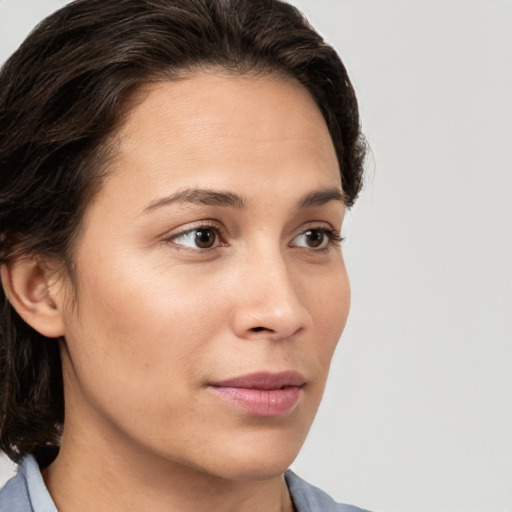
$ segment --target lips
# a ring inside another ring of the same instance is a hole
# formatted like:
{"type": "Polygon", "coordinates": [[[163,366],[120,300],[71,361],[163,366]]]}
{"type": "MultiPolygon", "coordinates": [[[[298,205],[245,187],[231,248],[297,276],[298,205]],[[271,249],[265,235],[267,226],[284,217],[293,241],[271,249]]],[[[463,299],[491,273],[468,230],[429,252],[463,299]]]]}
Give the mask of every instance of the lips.
{"type": "Polygon", "coordinates": [[[285,371],[287,372],[274,373],[262,372],[251,374],[213,383],[210,385],[220,387],[229,387],[255,389],[265,390],[280,389],[289,386],[303,386],[305,383],[305,379],[300,373],[293,371],[285,371]]]}
{"type": "Polygon", "coordinates": [[[297,406],[302,396],[305,379],[300,373],[293,371],[277,373],[261,372],[210,383],[209,388],[220,398],[228,402],[233,406],[245,412],[255,416],[266,417],[280,416],[289,412],[297,406]]]}

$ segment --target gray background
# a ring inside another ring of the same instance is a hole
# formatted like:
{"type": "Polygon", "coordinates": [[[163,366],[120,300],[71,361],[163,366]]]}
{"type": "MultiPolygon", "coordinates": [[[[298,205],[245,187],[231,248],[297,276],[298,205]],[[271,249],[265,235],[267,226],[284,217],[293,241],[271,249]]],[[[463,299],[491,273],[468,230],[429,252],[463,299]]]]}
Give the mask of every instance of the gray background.
{"type": "MultiPolygon", "coordinates": [[[[364,129],[372,149],[365,192],[349,217],[345,250],[353,287],[352,313],[334,362],[325,399],[305,447],[293,467],[297,472],[341,500],[382,512],[512,512],[512,205],[512,4],[511,0],[294,0],[312,22],[339,51],[351,75],[360,100],[364,129]]],[[[66,1],[52,0],[0,0],[0,61],[4,61],[36,22],[66,1]]],[[[0,483],[12,473],[9,464],[0,461],[0,483]]]]}

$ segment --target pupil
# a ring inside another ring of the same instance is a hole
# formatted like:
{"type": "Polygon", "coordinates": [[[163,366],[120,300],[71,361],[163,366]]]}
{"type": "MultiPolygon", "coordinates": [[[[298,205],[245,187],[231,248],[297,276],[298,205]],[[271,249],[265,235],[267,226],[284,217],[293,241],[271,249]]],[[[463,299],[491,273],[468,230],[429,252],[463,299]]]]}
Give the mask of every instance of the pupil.
{"type": "Polygon", "coordinates": [[[323,243],[325,235],[322,231],[318,230],[311,230],[306,232],[306,235],[308,239],[309,245],[312,247],[317,247],[321,245],[323,243]]]}
{"type": "Polygon", "coordinates": [[[195,240],[197,247],[202,248],[209,248],[213,246],[216,237],[213,229],[201,229],[196,231],[195,240]]]}

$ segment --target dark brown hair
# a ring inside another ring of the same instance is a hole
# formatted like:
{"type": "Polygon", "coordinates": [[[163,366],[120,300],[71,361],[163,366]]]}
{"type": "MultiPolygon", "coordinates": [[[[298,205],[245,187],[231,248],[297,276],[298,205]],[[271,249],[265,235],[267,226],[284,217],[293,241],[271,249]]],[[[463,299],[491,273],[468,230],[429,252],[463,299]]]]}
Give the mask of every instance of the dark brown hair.
{"type": "MultiPolygon", "coordinates": [[[[141,86],[152,81],[173,79],[183,72],[203,67],[219,67],[237,74],[267,73],[290,77],[302,83],[314,98],[326,121],[337,153],[346,205],[352,205],[361,187],[365,146],[361,134],[356,98],[345,68],[336,53],[310,26],[298,10],[279,0],[77,0],[46,19],[33,31],[0,71],[0,264],[5,264],[21,254],[58,258],[71,270],[73,241],[90,198],[100,186],[110,137],[122,121],[130,99],[141,86]]],[[[64,404],[61,365],[57,340],[46,338],[27,325],[18,315],[0,290],[0,448],[16,461],[31,452],[43,467],[57,454],[64,417],[64,404]]]]}

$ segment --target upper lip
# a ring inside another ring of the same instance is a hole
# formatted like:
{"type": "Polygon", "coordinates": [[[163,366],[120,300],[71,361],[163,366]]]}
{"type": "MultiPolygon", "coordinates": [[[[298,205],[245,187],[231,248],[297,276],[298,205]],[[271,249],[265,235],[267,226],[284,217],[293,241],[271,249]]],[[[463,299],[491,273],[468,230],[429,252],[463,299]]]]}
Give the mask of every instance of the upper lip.
{"type": "Polygon", "coordinates": [[[293,371],[284,371],[279,373],[259,372],[210,383],[210,386],[217,387],[228,387],[267,390],[272,390],[279,389],[290,386],[303,386],[305,383],[305,378],[299,372],[293,371]]]}

